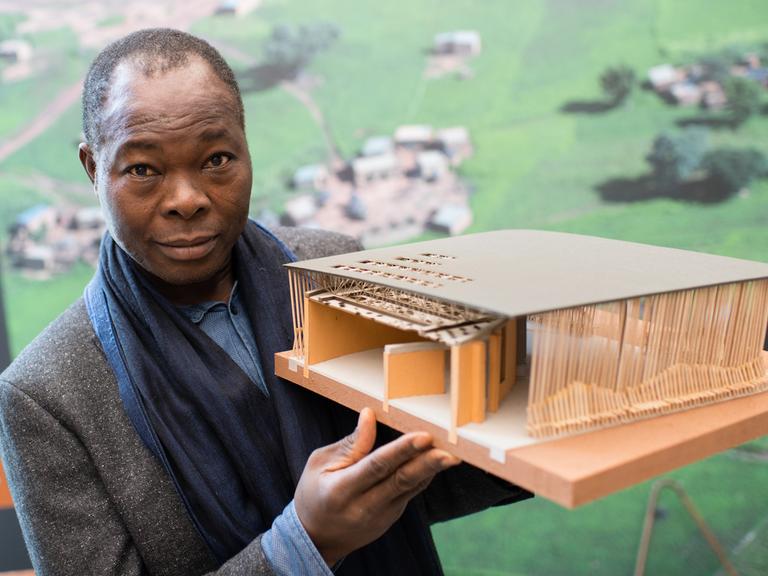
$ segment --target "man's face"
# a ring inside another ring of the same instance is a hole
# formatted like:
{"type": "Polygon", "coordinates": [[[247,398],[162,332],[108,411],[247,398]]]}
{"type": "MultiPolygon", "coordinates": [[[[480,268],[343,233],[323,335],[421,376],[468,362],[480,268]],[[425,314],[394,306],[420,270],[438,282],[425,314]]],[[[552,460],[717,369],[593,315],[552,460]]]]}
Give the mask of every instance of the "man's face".
{"type": "Polygon", "coordinates": [[[95,154],[86,146],[81,146],[81,160],[94,182],[113,238],[139,265],[163,284],[174,290],[217,281],[217,277],[230,274],[231,249],[247,221],[252,175],[247,143],[236,112],[236,102],[224,84],[203,61],[191,56],[189,63],[183,67],[148,77],[132,62],[123,62],[116,68],[105,107],[102,142],[95,154]]]}

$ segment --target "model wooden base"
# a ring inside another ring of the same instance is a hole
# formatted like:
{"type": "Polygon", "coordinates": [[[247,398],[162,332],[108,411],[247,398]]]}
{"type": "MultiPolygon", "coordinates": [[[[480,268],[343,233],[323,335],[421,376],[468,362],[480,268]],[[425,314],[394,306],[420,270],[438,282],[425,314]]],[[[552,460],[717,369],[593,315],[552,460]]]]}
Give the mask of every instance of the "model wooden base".
{"type": "MultiPolygon", "coordinates": [[[[450,423],[415,415],[405,411],[390,402],[386,410],[381,399],[374,393],[347,385],[323,375],[311,365],[307,371],[292,351],[276,354],[276,375],[358,411],[367,406],[373,409],[379,421],[401,431],[425,430],[433,435],[436,445],[481,468],[568,508],[573,508],[633,485],[657,475],[704,458],[768,433],[768,392],[752,395],[682,412],[564,438],[494,452],[486,445],[460,434],[454,445],[449,437],[450,423]]],[[[768,353],[764,353],[765,364],[768,370],[768,353]]]]}

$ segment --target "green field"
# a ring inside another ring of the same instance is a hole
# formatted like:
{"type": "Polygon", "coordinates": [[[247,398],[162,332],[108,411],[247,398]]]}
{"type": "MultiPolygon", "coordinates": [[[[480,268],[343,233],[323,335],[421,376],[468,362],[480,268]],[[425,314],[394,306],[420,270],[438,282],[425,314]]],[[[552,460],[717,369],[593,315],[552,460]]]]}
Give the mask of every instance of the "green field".
{"type": "MultiPolygon", "coordinates": [[[[60,91],[81,79],[85,69],[86,62],[77,45],[77,40],[72,31],[64,28],[23,37],[31,44],[37,59],[43,62],[38,72],[22,81],[0,84],[0,142],[15,134],[38,115],[41,111],[60,91]]],[[[55,148],[54,141],[49,139],[48,153],[55,148]]],[[[79,127],[73,137],[78,138],[79,127]]],[[[6,166],[2,164],[0,169],[5,170],[6,166]]]]}
{"type": "Polygon", "coordinates": [[[85,285],[94,272],[89,266],[83,264],[78,266],[69,273],[45,282],[26,278],[18,274],[6,274],[5,279],[5,297],[12,348],[11,352],[14,356],[43,329],[52,319],[51,312],[60,313],[81,294],[85,285]]]}
{"type": "MultiPolygon", "coordinates": [[[[342,152],[350,157],[368,135],[391,133],[400,124],[467,125],[477,153],[461,167],[462,175],[476,188],[472,201],[475,217],[471,232],[515,226],[576,232],[768,261],[768,179],[754,183],[746,193],[714,205],[663,199],[629,203],[602,201],[595,188],[609,179],[639,177],[649,172],[645,157],[656,134],[677,131],[676,121],[697,115],[695,110],[670,107],[650,92],[637,88],[622,107],[599,114],[562,113],[565,103],[600,101],[598,78],[607,67],[625,63],[642,78],[650,65],[687,62],[720,49],[768,42],[768,3],[756,0],[626,0],[622,2],[549,0],[430,0],[363,3],[353,0],[267,0],[259,10],[240,19],[211,18],[198,22],[192,30],[216,42],[239,71],[260,57],[260,46],[274,24],[331,21],[343,31],[340,40],[327,52],[319,55],[308,71],[319,80],[313,96],[325,115],[342,152]],[[471,62],[474,78],[424,80],[425,54],[434,33],[454,29],[477,29],[483,37],[483,53],[471,62]]],[[[448,573],[454,575],[612,575],[632,573],[650,483],[646,483],[572,512],[538,499],[437,526],[433,532],[448,573]]],[[[728,550],[737,550],[742,574],[762,574],[768,562],[765,494],[768,483],[768,461],[741,457],[741,452],[730,452],[674,472],[728,550]],[[743,539],[753,528],[765,540],[751,546],[743,539]]],[[[280,208],[288,196],[285,181],[298,165],[325,160],[323,136],[305,108],[281,89],[245,94],[248,135],[254,167],[253,209],[280,208]]],[[[27,185],[27,177],[39,172],[63,182],[86,182],[76,158],[79,110],[72,106],[46,133],[0,164],[0,225],[6,226],[18,212],[45,198],[27,185]]],[[[84,266],[43,285],[11,273],[4,276],[14,354],[80,293],[91,272],[84,266]]],[[[36,41],[71,57],[59,72],[18,85],[0,87],[0,113],[0,141],[19,129],[45,105],[45,99],[78,79],[88,62],[84,55],[75,52],[72,33],[58,30],[36,41]]],[[[717,561],[677,501],[667,495],[661,501],[666,514],[656,527],[647,574],[716,574],[717,561]]],[[[738,130],[711,130],[710,146],[756,147],[768,155],[768,115],[754,117],[738,130]]],[[[753,451],[768,452],[768,441],[752,444],[753,451]]]]}

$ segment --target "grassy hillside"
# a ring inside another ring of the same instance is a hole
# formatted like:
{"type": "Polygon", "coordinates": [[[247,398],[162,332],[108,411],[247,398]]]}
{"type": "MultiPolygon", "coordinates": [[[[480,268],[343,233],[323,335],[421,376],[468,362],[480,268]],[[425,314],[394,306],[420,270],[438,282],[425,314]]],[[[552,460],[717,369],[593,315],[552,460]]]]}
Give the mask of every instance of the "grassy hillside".
{"type": "MultiPolygon", "coordinates": [[[[4,83],[0,86],[0,141],[12,136],[33,120],[60,91],[78,81],[83,76],[85,63],[83,54],[78,49],[77,40],[72,31],[62,28],[56,30],[34,34],[23,38],[32,45],[36,64],[42,67],[34,75],[18,82],[4,83]]],[[[56,140],[49,139],[47,151],[53,150],[57,144],[56,140]]],[[[11,16],[0,14],[0,18],[12,18],[11,16]]],[[[12,17],[15,21],[21,20],[21,17],[12,17]]],[[[5,169],[5,165],[0,165],[0,169],[5,169]]],[[[75,138],[80,133],[75,131],[75,138]]]]}
{"type": "Polygon", "coordinates": [[[28,279],[14,273],[8,274],[4,271],[4,291],[11,342],[11,353],[13,357],[29,342],[56,316],[81,295],[84,287],[93,274],[93,269],[83,264],[76,267],[69,273],[45,282],[28,279]]]}

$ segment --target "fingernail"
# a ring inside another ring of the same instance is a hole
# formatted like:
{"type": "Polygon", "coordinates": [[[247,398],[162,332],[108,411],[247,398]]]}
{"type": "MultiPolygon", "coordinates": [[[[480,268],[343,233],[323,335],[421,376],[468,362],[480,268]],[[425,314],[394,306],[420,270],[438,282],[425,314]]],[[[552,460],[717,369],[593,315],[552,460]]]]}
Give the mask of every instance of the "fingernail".
{"type": "Polygon", "coordinates": [[[357,424],[355,430],[355,431],[359,430],[359,429],[364,418],[364,414],[367,408],[363,408],[360,412],[358,416],[357,424]]]}
{"type": "Polygon", "coordinates": [[[441,465],[447,468],[455,466],[462,462],[458,457],[451,454],[446,454],[440,459],[441,465]]]}
{"type": "Polygon", "coordinates": [[[415,449],[420,451],[425,449],[431,445],[432,443],[431,437],[427,435],[417,435],[412,441],[412,447],[415,449]]]}

